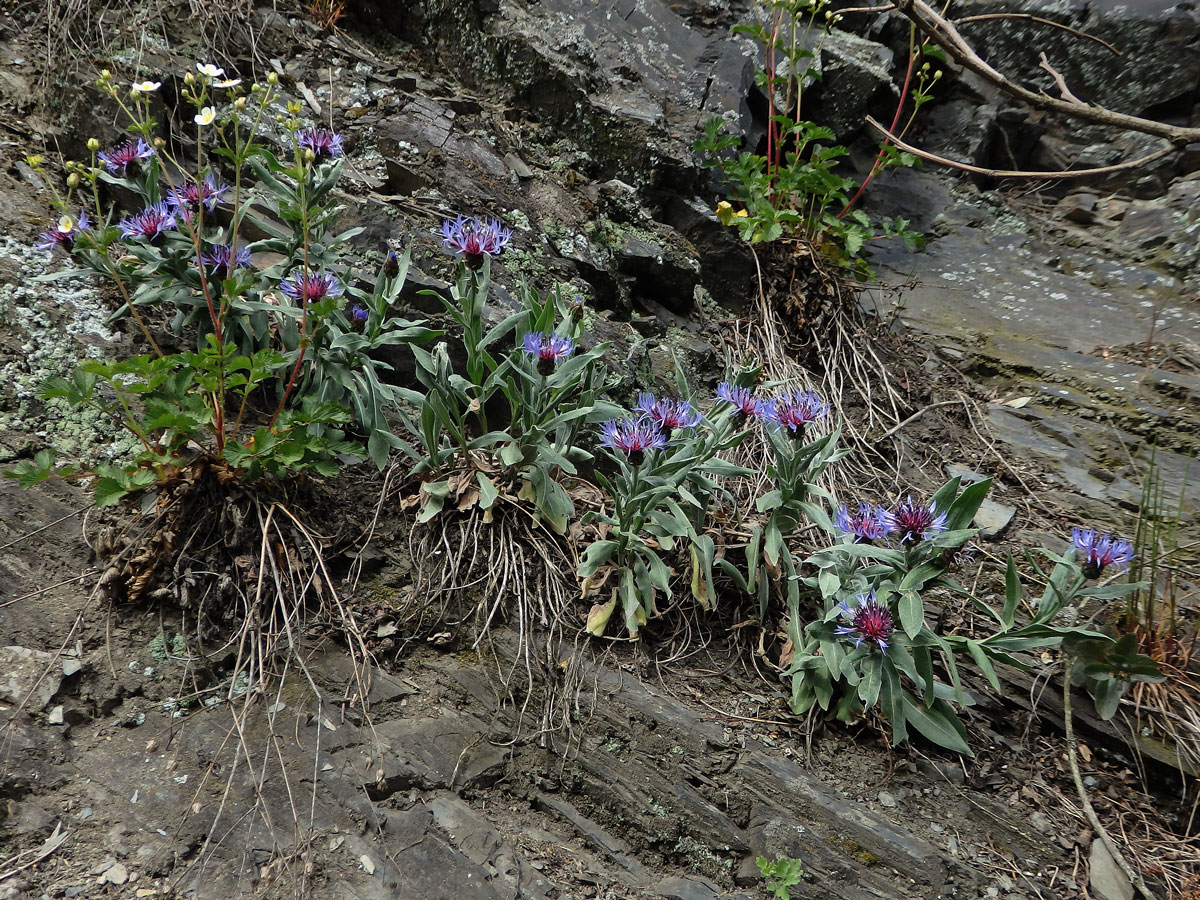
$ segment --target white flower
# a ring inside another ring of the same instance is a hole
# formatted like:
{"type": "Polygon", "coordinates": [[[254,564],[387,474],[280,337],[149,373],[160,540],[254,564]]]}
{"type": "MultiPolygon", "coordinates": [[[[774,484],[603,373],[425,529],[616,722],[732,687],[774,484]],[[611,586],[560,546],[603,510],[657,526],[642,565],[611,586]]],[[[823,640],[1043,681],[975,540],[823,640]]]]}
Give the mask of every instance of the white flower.
{"type": "Polygon", "coordinates": [[[217,88],[231,88],[241,84],[241,79],[230,79],[214,82],[213,86],[217,88]]]}
{"type": "Polygon", "coordinates": [[[224,69],[213,64],[203,63],[205,64],[197,63],[197,68],[200,73],[205,76],[214,79],[223,77],[225,73],[224,69]]]}
{"type": "Polygon", "coordinates": [[[194,116],[195,123],[202,126],[206,126],[212,124],[216,117],[216,111],[214,107],[209,106],[201,109],[199,113],[194,116]]]}
{"type": "Polygon", "coordinates": [[[58,226],[58,232],[65,234],[69,234],[75,229],[75,222],[69,215],[64,215],[59,219],[58,226]]]}
{"type": "Polygon", "coordinates": [[[132,91],[135,95],[143,93],[151,93],[157,91],[161,86],[161,82],[152,81],[148,81],[136,82],[131,85],[132,91]]]}

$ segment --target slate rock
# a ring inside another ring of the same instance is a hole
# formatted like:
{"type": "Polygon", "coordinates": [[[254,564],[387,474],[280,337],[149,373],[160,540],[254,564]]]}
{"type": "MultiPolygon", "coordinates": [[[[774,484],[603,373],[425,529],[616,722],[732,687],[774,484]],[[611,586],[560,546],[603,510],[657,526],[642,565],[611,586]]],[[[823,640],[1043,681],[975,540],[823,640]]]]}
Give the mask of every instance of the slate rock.
{"type": "Polygon", "coordinates": [[[28,709],[41,710],[48,704],[58,690],[62,679],[62,667],[53,664],[54,654],[19,646],[0,647],[0,700],[23,705],[28,709]]]}
{"type": "Polygon", "coordinates": [[[987,540],[996,540],[1008,529],[1012,522],[1016,512],[1015,508],[985,498],[975,516],[974,525],[980,529],[980,537],[987,540]]]}
{"type": "Polygon", "coordinates": [[[702,879],[690,879],[672,876],[663,879],[659,882],[655,889],[660,896],[669,900],[714,900],[720,893],[719,889],[710,882],[702,879]]]}
{"type": "Polygon", "coordinates": [[[1089,886],[1094,895],[1101,900],[1131,900],[1134,896],[1134,889],[1128,878],[1113,859],[1102,839],[1094,838],[1089,859],[1089,886]]]}

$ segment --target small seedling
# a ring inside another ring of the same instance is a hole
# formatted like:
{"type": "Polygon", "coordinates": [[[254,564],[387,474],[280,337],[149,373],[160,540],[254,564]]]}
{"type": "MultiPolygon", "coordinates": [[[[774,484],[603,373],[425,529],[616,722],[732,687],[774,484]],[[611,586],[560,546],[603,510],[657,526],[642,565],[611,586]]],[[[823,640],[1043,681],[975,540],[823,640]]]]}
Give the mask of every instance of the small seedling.
{"type": "Polygon", "coordinates": [[[799,883],[803,875],[802,864],[800,860],[787,857],[778,858],[772,861],[764,857],[757,857],[756,862],[766,882],[766,887],[777,900],[790,900],[791,894],[791,887],[799,883]]]}

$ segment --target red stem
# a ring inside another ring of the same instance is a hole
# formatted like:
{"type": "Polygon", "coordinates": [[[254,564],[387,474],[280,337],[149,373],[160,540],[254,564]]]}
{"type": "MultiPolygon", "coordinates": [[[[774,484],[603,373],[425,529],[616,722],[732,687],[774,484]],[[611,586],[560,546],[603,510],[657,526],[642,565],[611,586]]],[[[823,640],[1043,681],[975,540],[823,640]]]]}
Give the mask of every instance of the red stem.
{"type": "Polygon", "coordinates": [[[299,354],[297,360],[279,403],[268,425],[268,429],[272,428],[284,408],[291,390],[294,384],[303,362],[307,347],[307,341],[302,338],[299,349],[299,354]]]}
{"type": "MultiPolygon", "coordinates": [[[[881,146],[874,163],[868,175],[863,181],[856,192],[837,215],[837,219],[842,219],[860,198],[868,185],[881,168],[885,148],[890,144],[891,138],[887,137],[881,146]]],[[[916,52],[914,43],[910,43],[910,53],[904,82],[895,113],[889,132],[894,134],[899,123],[908,93],[915,62],[916,52]]]]}

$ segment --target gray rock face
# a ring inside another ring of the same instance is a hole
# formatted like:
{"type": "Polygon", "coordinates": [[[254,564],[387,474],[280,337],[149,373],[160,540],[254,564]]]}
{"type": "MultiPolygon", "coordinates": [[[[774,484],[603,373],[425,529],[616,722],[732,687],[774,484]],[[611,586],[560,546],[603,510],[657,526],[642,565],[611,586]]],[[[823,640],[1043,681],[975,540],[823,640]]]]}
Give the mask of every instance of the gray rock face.
{"type": "Polygon", "coordinates": [[[978,0],[967,0],[955,7],[956,18],[993,13],[1026,13],[1060,22],[1105,40],[1120,50],[1119,57],[1099,43],[1027,20],[1014,19],[965,23],[961,32],[990,64],[1017,81],[1038,86],[1052,96],[1060,96],[1049,74],[1039,68],[1039,52],[1044,51],[1051,65],[1063,74],[1070,89],[1078,98],[1129,113],[1188,113],[1200,72],[1200,14],[1191,5],[1157,0],[1139,0],[1133,3],[1095,2],[1088,0],[1026,0],[1017,4],[978,0]]]}

